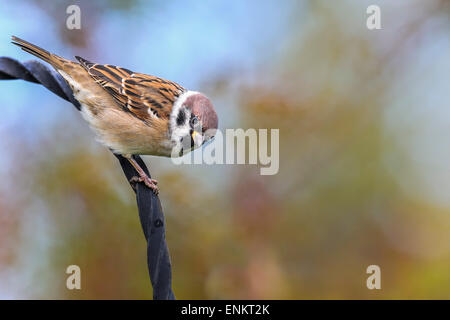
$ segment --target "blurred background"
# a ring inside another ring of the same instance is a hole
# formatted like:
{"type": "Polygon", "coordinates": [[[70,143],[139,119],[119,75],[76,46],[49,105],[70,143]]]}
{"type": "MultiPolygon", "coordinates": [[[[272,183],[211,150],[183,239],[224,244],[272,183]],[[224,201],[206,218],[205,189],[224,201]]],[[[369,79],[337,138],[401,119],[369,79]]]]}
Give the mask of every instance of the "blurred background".
{"type": "MultiPolygon", "coordinates": [[[[0,3],[0,55],[23,60],[35,59],[10,43],[10,35],[16,35],[67,58],[77,55],[96,62],[113,64],[176,81],[186,87],[204,92],[214,102],[220,118],[219,128],[280,128],[280,172],[273,176],[261,176],[255,165],[175,165],[167,158],[143,157],[161,188],[160,196],[167,221],[167,239],[173,263],[173,288],[178,299],[371,299],[450,298],[450,89],[450,2],[445,0],[363,1],[359,0],[275,1],[55,1],[31,0],[0,3]],[[381,6],[381,30],[366,29],[366,8],[372,3],[381,6]],[[66,29],[66,8],[73,3],[81,7],[81,30],[66,29]],[[366,268],[373,263],[381,268],[381,290],[366,289],[366,268]]],[[[114,156],[94,140],[94,136],[75,108],[39,85],[18,81],[0,82],[0,299],[85,299],[145,299],[153,297],[146,264],[146,245],[138,217],[135,198],[114,156]],[[82,290],[66,290],[66,266],[73,264],[81,266],[82,290]]]]}

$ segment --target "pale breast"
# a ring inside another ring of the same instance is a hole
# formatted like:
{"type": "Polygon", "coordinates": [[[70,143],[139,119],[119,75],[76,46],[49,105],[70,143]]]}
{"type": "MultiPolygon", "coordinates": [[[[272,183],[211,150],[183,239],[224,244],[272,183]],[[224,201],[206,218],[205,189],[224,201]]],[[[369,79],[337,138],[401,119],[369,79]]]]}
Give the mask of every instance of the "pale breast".
{"type": "Polygon", "coordinates": [[[131,113],[123,110],[109,94],[89,77],[84,70],[76,75],[69,75],[62,70],[58,70],[71,87],[75,97],[80,103],[82,107],[81,112],[84,118],[90,125],[97,136],[97,140],[115,152],[121,154],[137,154],[163,156],[170,157],[173,145],[168,134],[168,120],[164,119],[156,119],[149,123],[137,118],[131,113]]]}

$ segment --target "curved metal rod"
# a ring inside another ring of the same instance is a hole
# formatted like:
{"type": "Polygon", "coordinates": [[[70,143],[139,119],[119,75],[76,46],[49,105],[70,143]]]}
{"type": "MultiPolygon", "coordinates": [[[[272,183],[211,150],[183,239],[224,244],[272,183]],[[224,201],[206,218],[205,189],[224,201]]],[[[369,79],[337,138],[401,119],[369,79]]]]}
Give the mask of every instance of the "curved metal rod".
{"type": "MultiPolygon", "coordinates": [[[[150,189],[138,183],[135,191],[140,220],[147,243],[147,261],[150,278],[153,289],[153,298],[156,300],[174,300],[175,298],[172,288],[172,277],[170,256],[165,238],[165,221],[159,197],[153,193],[150,189]]],[[[0,57],[0,80],[8,80],[21,79],[27,81],[41,84],[49,90],[60,97],[70,102],[80,111],[81,106],[74,98],[71,89],[64,80],[57,72],[36,60],[32,60],[21,63],[14,59],[7,57],[0,57]]],[[[120,155],[114,154],[118,159],[128,182],[136,173],[130,162],[120,155]]],[[[151,177],[149,172],[142,159],[138,156],[134,156],[135,159],[148,175],[151,177]]]]}

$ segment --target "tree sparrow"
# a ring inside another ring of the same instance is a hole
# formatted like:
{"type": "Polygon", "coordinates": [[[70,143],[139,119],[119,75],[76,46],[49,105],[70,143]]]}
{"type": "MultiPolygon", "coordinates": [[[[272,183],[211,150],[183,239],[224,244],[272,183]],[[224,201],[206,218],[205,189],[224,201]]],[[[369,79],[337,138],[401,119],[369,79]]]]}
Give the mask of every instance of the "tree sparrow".
{"type": "Polygon", "coordinates": [[[49,63],[62,76],[72,89],[75,99],[80,102],[82,114],[96,133],[99,141],[115,152],[124,156],[134,167],[139,175],[132,180],[136,182],[143,182],[157,194],[157,181],[149,178],[138,164],[131,156],[135,154],[163,156],[169,157],[181,155],[201,146],[205,142],[213,138],[218,125],[218,118],[211,102],[206,96],[198,92],[188,90],[173,82],[149,75],[133,72],[127,69],[111,65],[96,64],[77,56],[78,63],[62,58],[24,40],[13,36],[12,43],[19,46],[25,51],[49,63]]]}

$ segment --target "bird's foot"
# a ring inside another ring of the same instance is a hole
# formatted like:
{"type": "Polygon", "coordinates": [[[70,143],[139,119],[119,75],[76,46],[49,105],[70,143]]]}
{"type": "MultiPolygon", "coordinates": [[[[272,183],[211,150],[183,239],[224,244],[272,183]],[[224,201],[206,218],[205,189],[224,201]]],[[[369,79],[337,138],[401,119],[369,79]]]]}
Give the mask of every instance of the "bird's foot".
{"type": "Polygon", "coordinates": [[[133,186],[133,187],[136,191],[136,186],[135,188],[136,183],[140,182],[144,182],[145,185],[153,191],[156,196],[159,192],[159,190],[157,186],[158,181],[154,179],[149,178],[147,175],[143,175],[138,177],[137,176],[133,176],[130,180],[130,182],[133,186]]]}

